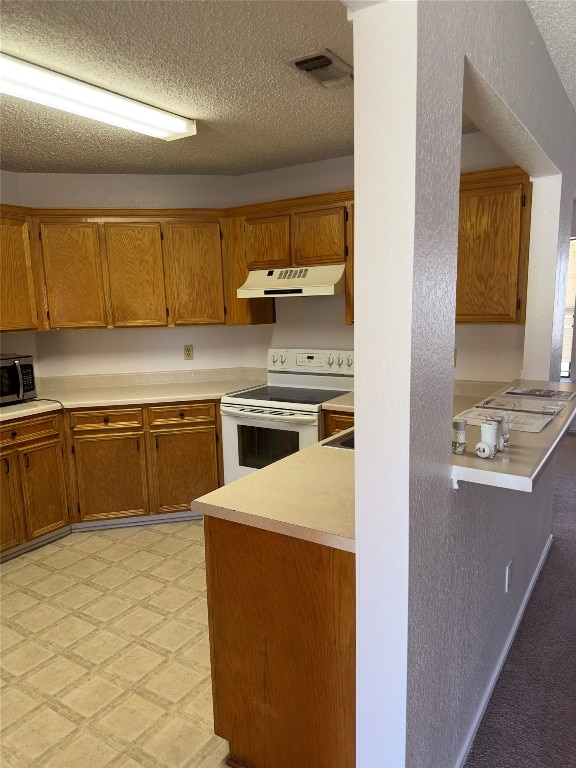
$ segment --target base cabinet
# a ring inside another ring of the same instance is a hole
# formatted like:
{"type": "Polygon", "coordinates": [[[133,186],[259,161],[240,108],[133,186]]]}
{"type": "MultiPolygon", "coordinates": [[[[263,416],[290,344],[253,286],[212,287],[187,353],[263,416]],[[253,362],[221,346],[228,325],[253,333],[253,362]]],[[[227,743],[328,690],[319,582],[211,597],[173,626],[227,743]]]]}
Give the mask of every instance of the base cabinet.
{"type": "Polygon", "coordinates": [[[354,554],[261,529],[207,516],[205,522],[207,587],[215,733],[229,741],[230,753],[226,763],[234,768],[351,768],[355,767],[355,569],[354,554]]]}
{"type": "Polygon", "coordinates": [[[88,436],[80,436],[75,439],[74,449],[78,495],[78,512],[80,521],[147,514],[148,506],[144,433],[134,433],[88,436]]]}
{"type": "Polygon", "coordinates": [[[326,410],[323,411],[324,417],[324,436],[329,437],[354,426],[354,414],[335,411],[326,410]]]}
{"type": "Polygon", "coordinates": [[[69,519],[60,413],[37,419],[22,419],[4,423],[1,432],[2,450],[0,454],[1,488],[1,550],[8,549],[68,525],[69,519]]]}
{"type": "Polygon", "coordinates": [[[0,551],[6,550],[25,542],[24,516],[18,460],[18,452],[14,450],[9,452],[3,452],[0,459],[0,551]]]}
{"type": "Polygon", "coordinates": [[[71,476],[75,479],[76,515],[78,521],[85,521],[183,511],[189,511],[192,500],[218,487],[220,475],[219,465],[217,408],[215,402],[202,401],[175,404],[122,408],[82,409],[72,411],[71,417],[74,428],[71,449],[71,476]]]}
{"type": "Polygon", "coordinates": [[[162,513],[189,510],[191,501],[217,488],[218,484],[216,441],[216,430],[214,425],[173,430],[158,430],[149,434],[149,473],[151,513],[162,513]]]}

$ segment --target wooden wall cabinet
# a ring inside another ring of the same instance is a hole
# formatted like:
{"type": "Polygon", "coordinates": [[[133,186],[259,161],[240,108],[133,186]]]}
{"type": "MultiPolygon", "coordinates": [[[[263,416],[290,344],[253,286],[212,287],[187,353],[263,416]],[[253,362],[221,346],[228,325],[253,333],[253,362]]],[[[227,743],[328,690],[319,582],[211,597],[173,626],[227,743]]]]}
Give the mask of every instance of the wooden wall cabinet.
{"type": "Polygon", "coordinates": [[[74,478],[75,511],[78,521],[84,521],[190,510],[190,504],[193,499],[219,486],[221,461],[218,444],[219,423],[214,401],[140,407],[75,410],[70,413],[74,429],[71,439],[71,474],[74,478]]]}
{"type": "Polygon", "coordinates": [[[471,323],[525,323],[528,265],[531,201],[531,185],[528,175],[518,168],[513,167],[465,174],[461,175],[456,309],[456,321],[471,323]]]}
{"type": "Polygon", "coordinates": [[[169,310],[168,325],[201,324],[216,324],[225,322],[221,235],[219,222],[167,222],[164,226],[163,257],[167,303],[169,310]]]}
{"type": "Polygon", "coordinates": [[[168,310],[166,300],[162,257],[161,226],[159,222],[116,223],[108,223],[104,224],[104,230],[112,312],[112,324],[116,327],[147,326],[167,326],[168,310]]]}
{"type": "Polygon", "coordinates": [[[43,257],[48,309],[47,319],[51,328],[106,327],[109,323],[109,312],[104,280],[104,272],[100,244],[98,223],[70,220],[68,221],[38,221],[37,226],[43,257]]]}
{"type": "Polygon", "coordinates": [[[38,330],[38,312],[30,247],[29,222],[22,218],[3,216],[0,226],[0,331],[38,330]]]}
{"type": "Polygon", "coordinates": [[[225,323],[225,316],[220,226],[216,217],[213,221],[152,219],[143,216],[133,221],[122,220],[118,217],[93,216],[88,210],[84,218],[65,213],[37,218],[35,224],[43,259],[46,287],[46,319],[49,328],[132,327],[225,323]]]}
{"type": "Polygon", "coordinates": [[[237,289],[242,286],[248,276],[249,272],[246,262],[244,247],[244,218],[240,216],[224,218],[220,222],[223,235],[222,245],[223,261],[224,297],[226,312],[226,325],[235,325],[268,324],[275,322],[275,306],[273,298],[241,299],[237,297],[237,289]]]}
{"type": "Polygon", "coordinates": [[[51,532],[69,524],[63,444],[62,437],[61,415],[57,413],[30,419],[19,419],[3,423],[0,432],[0,469],[2,506],[1,511],[1,550],[7,549],[51,532]]]}
{"type": "Polygon", "coordinates": [[[346,223],[348,216],[346,204],[335,206],[295,208],[283,214],[246,216],[244,222],[246,265],[248,269],[260,269],[340,263],[344,263],[347,255],[347,241],[346,223]]]}
{"type": "Polygon", "coordinates": [[[354,426],[354,414],[328,410],[324,410],[324,437],[329,437],[354,426]]]}

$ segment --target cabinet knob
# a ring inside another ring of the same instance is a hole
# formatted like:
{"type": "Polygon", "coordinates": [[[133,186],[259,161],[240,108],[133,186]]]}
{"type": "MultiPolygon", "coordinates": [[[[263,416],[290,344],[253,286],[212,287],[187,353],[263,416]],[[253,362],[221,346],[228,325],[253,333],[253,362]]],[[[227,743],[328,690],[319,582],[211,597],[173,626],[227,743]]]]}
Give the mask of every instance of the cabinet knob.
{"type": "Polygon", "coordinates": [[[11,438],[14,439],[17,437],[17,431],[13,430],[10,434],[11,438]]]}
{"type": "Polygon", "coordinates": [[[109,422],[109,418],[108,416],[104,416],[103,419],[104,424],[106,424],[106,426],[109,422]]]}
{"type": "Polygon", "coordinates": [[[184,411],[180,411],[179,413],[179,417],[180,419],[184,419],[185,417],[185,413],[184,411]]]}

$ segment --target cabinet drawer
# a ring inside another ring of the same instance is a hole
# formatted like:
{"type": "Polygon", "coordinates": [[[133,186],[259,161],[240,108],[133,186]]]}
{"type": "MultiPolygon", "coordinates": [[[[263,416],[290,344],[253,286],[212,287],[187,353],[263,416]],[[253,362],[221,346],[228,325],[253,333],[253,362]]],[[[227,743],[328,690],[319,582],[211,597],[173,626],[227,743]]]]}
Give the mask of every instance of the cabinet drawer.
{"type": "Polygon", "coordinates": [[[324,415],[325,437],[329,437],[354,426],[354,413],[348,413],[325,410],[324,415]]]}
{"type": "Polygon", "coordinates": [[[107,409],[88,411],[76,411],[71,414],[72,422],[76,431],[112,428],[129,428],[142,426],[143,422],[143,413],[141,408],[133,408],[131,409],[107,409]]]}
{"type": "Polygon", "coordinates": [[[171,424],[185,424],[201,422],[213,422],[216,416],[215,407],[215,403],[189,403],[178,405],[149,407],[150,426],[155,426],[171,424]]]}
{"type": "Polygon", "coordinates": [[[0,445],[4,446],[18,443],[35,438],[59,433],[59,424],[60,414],[57,412],[50,415],[41,417],[36,419],[29,419],[17,420],[12,422],[4,423],[0,429],[0,445]]]}

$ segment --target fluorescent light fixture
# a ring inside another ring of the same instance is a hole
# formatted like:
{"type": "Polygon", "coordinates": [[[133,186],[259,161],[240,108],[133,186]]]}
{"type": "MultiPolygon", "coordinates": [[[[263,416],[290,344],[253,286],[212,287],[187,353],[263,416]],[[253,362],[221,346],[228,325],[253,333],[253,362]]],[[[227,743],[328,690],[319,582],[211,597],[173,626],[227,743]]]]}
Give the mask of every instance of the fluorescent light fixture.
{"type": "Polygon", "coordinates": [[[169,141],[196,134],[196,121],[178,116],[40,67],[0,53],[0,92],[12,96],[106,123],[129,130],[169,141]]]}

